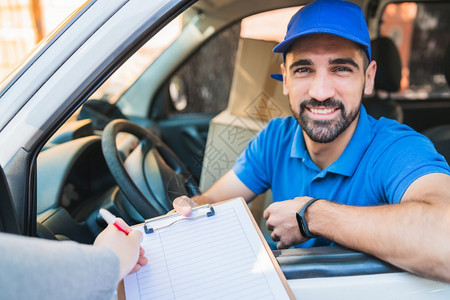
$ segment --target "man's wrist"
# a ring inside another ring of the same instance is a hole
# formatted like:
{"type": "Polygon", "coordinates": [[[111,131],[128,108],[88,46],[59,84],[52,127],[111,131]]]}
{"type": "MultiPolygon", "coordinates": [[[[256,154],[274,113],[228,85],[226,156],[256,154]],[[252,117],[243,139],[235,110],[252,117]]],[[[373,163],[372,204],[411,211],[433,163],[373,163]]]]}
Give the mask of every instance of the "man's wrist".
{"type": "Polygon", "coordinates": [[[300,232],[303,237],[308,238],[313,238],[318,237],[310,231],[309,228],[306,218],[306,212],[309,206],[310,206],[315,202],[319,200],[323,200],[320,198],[314,198],[310,200],[297,212],[296,216],[300,232]]]}

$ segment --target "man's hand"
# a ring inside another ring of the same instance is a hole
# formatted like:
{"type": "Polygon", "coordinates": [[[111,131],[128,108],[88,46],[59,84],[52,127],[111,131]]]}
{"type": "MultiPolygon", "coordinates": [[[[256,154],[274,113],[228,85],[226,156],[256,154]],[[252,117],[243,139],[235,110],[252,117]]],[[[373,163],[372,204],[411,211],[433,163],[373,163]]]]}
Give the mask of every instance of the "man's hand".
{"type": "Polygon", "coordinates": [[[296,214],[312,197],[298,197],[292,200],[289,200],[272,203],[264,212],[264,217],[266,220],[266,226],[268,230],[272,231],[271,236],[272,239],[279,242],[277,246],[278,249],[285,249],[305,241],[308,240],[301,235],[296,218],[296,214]]]}
{"type": "Polygon", "coordinates": [[[185,216],[189,216],[192,212],[192,208],[198,205],[197,203],[190,198],[186,196],[181,196],[176,198],[173,202],[173,206],[176,212],[185,216]]]}
{"type": "Polygon", "coordinates": [[[125,228],[132,231],[127,235],[118,230],[114,225],[110,224],[99,234],[94,242],[94,246],[103,246],[113,251],[119,259],[120,265],[120,279],[123,279],[127,274],[138,271],[140,267],[148,263],[147,259],[144,255],[144,251],[140,244],[142,241],[143,237],[141,232],[137,230],[133,230],[121,219],[117,217],[117,221],[125,228]]]}
{"type": "Polygon", "coordinates": [[[218,203],[218,202],[237,197],[243,197],[248,202],[252,200],[256,196],[236,175],[232,169],[223,176],[205,192],[199,195],[192,196],[192,199],[186,196],[180,196],[173,201],[173,206],[176,212],[185,216],[189,216],[192,212],[192,208],[201,205],[218,203]]]}

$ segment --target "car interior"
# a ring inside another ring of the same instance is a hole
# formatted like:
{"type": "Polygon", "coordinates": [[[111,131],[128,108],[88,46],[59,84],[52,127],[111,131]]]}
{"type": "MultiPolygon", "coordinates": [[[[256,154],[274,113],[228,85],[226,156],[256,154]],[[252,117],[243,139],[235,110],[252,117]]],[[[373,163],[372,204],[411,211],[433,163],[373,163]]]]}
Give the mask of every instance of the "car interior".
{"type": "MultiPolygon", "coordinates": [[[[133,82],[115,94],[92,92],[90,99],[49,138],[38,155],[36,170],[36,235],[43,238],[59,240],[72,240],[89,244],[106,225],[98,213],[99,208],[105,208],[132,225],[172,211],[172,200],[181,195],[193,196],[207,189],[230,168],[249,140],[273,118],[289,115],[290,109],[279,82],[269,76],[278,73],[282,58],[270,52],[278,40],[242,35],[245,22],[260,12],[290,7],[292,13],[296,10],[295,1],[280,1],[277,7],[263,5],[256,11],[242,1],[212,1],[200,1],[183,13],[183,29],[176,40],[155,60],[147,63],[145,68],[133,82]],[[168,65],[168,60],[176,55],[177,59],[168,65]]],[[[450,37],[447,31],[449,24],[450,3],[442,2],[407,3],[416,14],[405,24],[383,30],[388,23],[389,10],[400,9],[402,3],[373,2],[365,7],[371,27],[373,58],[378,64],[374,94],[362,100],[369,114],[376,118],[387,117],[408,125],[430,138],[439,152],[450,162],[450,37]],[[401,26],[416,33],[411,38],[413,45],[406,49],[399,47],[401,26]],[[430,29],[420,25],[432,15],[440,24],[430,29]],[[420,74],[406,80],[408,72],[420,74]],[[429,44],[434,44],[435,51],[429,51],[429,44]],[[427,76],[432,82],[421,82],[427,76]]],[[[287,278],[301,278],[399,272],[396,268],[368,255],[337,246],[323,248],[274,251],[287,278]]],[[[269,191],[249,204],[252,212],[262,231],[267,233],[262,216],[264,209],[272,201],[269,191]]],[[[0,230],[15,219],[1,215],[0,230]]],[[[9,193],[0,172],[0,194],[9,193]]],[[[1,206],[12,205],[9,201],[1,201],[1,206]]],[[[0,207],[0,213],[13,210],[0,207]]],[[[117,72],[126,68],[126,63],[117,72]]]]}

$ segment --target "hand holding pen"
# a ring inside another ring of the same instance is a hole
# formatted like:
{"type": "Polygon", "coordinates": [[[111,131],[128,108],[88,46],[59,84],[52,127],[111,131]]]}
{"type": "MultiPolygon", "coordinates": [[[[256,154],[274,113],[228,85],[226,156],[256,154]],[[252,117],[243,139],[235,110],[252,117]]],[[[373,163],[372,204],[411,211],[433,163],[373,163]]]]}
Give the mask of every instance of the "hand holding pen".
{"type": "Polygon", "coordinates": [[[116,217],[108,211],[102,209],[100,214],[108,224],[107,228],[100,233],[95,240],[94,245],[106,247],[114,252],[118,257],[120,264],[120,279],[123,279],[127,274],[138,271],[141,266],[145,265],[148,261],[146,257],[144,257],[144,251],[140,244],[142,241],[143,237],[141,232],[137,230],[133,230],[121,219],[116,217]]]}
{"type": "Polygon", "coordinates": [[[131,231],[131,227],[130,229],[126,223],[125,226],[119,223],[118,219],[111,213],[108,210],[101,208],[99,211],[100,216],[105,220],[108,225],[112,224],[113,225],[120,231],[124,232],[127,236],[131,231]]]}

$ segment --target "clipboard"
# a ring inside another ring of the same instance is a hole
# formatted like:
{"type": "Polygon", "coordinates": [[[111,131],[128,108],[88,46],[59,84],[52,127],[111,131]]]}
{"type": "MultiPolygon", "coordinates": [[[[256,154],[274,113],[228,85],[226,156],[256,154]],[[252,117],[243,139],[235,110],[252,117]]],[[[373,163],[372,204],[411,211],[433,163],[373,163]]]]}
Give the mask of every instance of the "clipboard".
{"type": "Polygon", "coordinates": [[[212,205],[203,205],[195,208],[189,217],[174,213],[150,219],[141,224],[134,226],[134,230],[141,230],[144,234],[143,247],[150,262],[139,271],[129,275],[118,285],[118,299],[159,299],[242,298],[255,297],[259,292],[263,299],[295,299],[295,298],[280,267],[243,198],[236,198],[212,205]],[[232,242],[227,244],[226,240],[237,238],[232,242]],[[162,252],[155,248],[164,247],[162,252]]]}
{"type": "Polygon", "coordinates": [[[177,213],[173,213],[153,218],[145,221],[144,224],[144,232],[147,234],[153,233],[157,230],[160,230],[181,221],[192,219],[210,217],[215,215],[215,211],[213,207],[209,204],[205,204],[200,206],[194,207],[190,216],[184,216],[177,213]]]}

